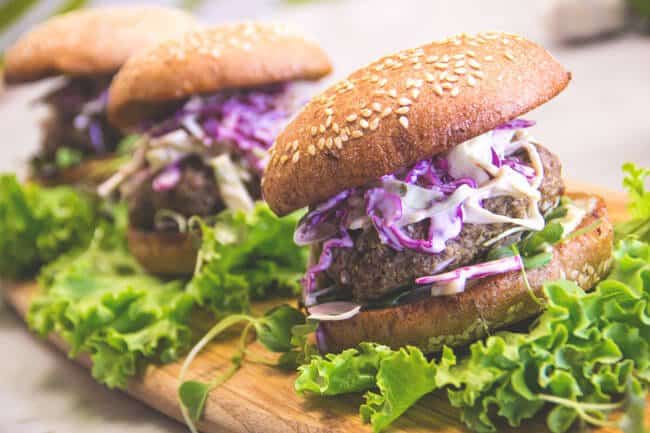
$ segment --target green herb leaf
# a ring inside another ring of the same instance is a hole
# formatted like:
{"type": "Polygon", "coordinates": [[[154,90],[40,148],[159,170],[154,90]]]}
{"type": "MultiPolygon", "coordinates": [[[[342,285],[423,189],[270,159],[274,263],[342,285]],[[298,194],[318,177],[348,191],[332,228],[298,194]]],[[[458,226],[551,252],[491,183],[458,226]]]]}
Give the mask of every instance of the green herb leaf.
{"type": "Polygon", "coordinates": [[[288,305],[280,305],[270,310],[261,318],[254,323],[258,341],[263,344],[266,348],[273,352],[287,352],[291,351],[293,347],[292,342],[292,330],[297,326],[305,324],[306,318],[300,311],[288,305]]]}
{"type": "Polygon", "coordinates": [[[520,243],[519,249],[523,255],[527,257],[538,254],[542,248],[546,245],[552,246],[561,240],[563,235],[563,226],[559,223],[549,221],[541,231],[533,232],[530,236],[520,243]]]}
{"type": "Polygon", "coordinates": [[[615,230],[616,238],[620,240],[630,235],[634,236],[649,243],[650,241],[650,191],[646,190],[645,184],[646,180],[650,175],[650,169],[641,168],[631,163],[627,163],[623,166],[623,170],[626,175],[623,182],[624,187],[627,189],[630,202],[628,208],[633,219],[616,225],[615,230]]]}
{"type": "Polygon", "coordinates": [[[61,147],[56,150],[55,160],[56,166],[63,169],[71,167],[77,165],[81,162],[83,158],[83,154],[78,150],[65,147],[61,147]]]}
{"type": "Polygon", "coordinates": [[[211,388],[210,384],[196,381],[187,381],[182,383],[178,390],[180,402],[187,408],[191,420],[195,422],[200,418],[203,412],[206,400],[211,388]]]}

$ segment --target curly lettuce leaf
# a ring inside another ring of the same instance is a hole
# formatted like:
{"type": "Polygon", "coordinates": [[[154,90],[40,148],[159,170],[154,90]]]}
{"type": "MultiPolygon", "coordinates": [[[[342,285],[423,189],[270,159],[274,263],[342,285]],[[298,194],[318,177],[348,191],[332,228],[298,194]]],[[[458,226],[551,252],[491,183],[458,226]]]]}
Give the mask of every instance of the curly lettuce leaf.
{"type": "Polygon", "coordinates": [[[366,403],[360,407],[360,413],[363,420],[371,423],[375,432],[380,432],[390,425],[421,398],[425,395],[450,383],[456,383],[455,378],[449,374],[449,367],[455,364],[456,360],[455,356],[449,348],[445,348],[442,358],[439,363],[427,360],[419,349],[412,347],[406,347],[392,353],[381,361],[376,377],[376,383],[379,393],[368,391],[365,395],[366,403]],[[395,394],[394,390],[400,388],[404,390],[395,394]]]}
{"type": "Polygon", "coordinates": [[[357,349],[349,349],[337,354],[329,354],[313,357],[309,363],[299,367],[299,375],[295,382],[295,390],[300,393],[310,393],[325,396],[329,396],[369,390],[376,387],[377,381],[377,375],[381,361],[392,353],[391,349],[386,346],[370,343],[361,343],[357,349]]]}
{"type": "Polygon", "coordinates": [[[98,218],[95,200],[68,187],[44,188],[34,184],[20,184],[14,175],[0,175],[0,277],[22,278],[34,275],[41,265],[49,263],[61,255],[75,249],[85,248],[90,241],[98,218]]]}
{"type": "Polygon", "coordinates": [[[299,218],[296,214],[283,218],[276,217],[264,203],[258,202],[251,213],[225,211],[220,214],[213,226],[201,221],[202,244],[200,249],[197,270],[188,287],[189,292],[196,298],[199,304],[220,315],[231,313],[249,312],[250,299],[261,299],[273,294],[294,294],[300,292],[300,280],[306,265],[307,251],[293,244],[293,231],[299,218]]]}
{"type": "Polygon", "coordinates": [[[126,253],[123,230],[106,226],[98,228],[91,246],[83,253],[63,256],[45,269],[47,277],[42,278],[42,293],[32,301],[28,315],[28,325],[43,337],[53,332],[62,337],[70,346],[70,357],[82,352],[88,352],[92,360],[92,374],[99,381],[110,387],[124,388],[129,377],[135,374],[144,362],[171,362],[184,353],[191,341],[191,330],[187,324],[188,315],[194,303],[193,297],[184,291],[184,283],[180,281],[165,282],[144,273],[133,257],[126,253]]]}
{"type": "Polygon", "coordinates": [[[617,239],[621,239],[631,235],[636,237],[646,242],[650,242],[650,191],[646,190],[645,184],[648,177],[650,177],[650,169],[641,168],[632,163],[627,163],[623,165],[623,170],[626,175],[624,179],[623,184],[628,193],[630,204],[627,206],[631,216],[630,220],[616,225],[615,232],[617,239]]]}

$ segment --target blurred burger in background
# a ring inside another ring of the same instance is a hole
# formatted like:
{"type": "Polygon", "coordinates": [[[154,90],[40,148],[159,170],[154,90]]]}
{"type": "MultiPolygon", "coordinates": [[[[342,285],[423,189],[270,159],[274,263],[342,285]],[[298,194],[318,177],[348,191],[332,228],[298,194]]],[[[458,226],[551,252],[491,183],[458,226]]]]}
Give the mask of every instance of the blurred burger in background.
{"type": "Polygon", "coordinates": [[[37,101],[49,107],[49,113],[42,123],[43,134],[40,150],[31,158],[31,176],[42,183],[51,184],[84,183],[95,184],[110,176],[123,159],[116,157],[127,153],[131,140],[124,140],[124,135],[108,123],[106,112],[107,90],[113,76],[129,57],[136,52],[199,27],[197,21],[187,13],[175,9],[158,7],[110,7],[71,12],[49,19],[24,35],[5,52],[4,81],[10,85],[35,82],[46,78],[61,77],[61,82],[52,90],[37,101]]]}
{"type": "Polygon", "coordinates": [[[161,274],[187,274],[194,270],[196,258],[195,242],[187,232],[188,222],[191,217],[212,218],[225,209],[248,212],[261,197],[260,180],[268,160],[268,150],[278,133],[300,106],[295,86],[297,81],[316,80],[331,72],[330,60],[319,45],[289,31],[281,26],[256,23],[234,23],[207,30],[190,33],[132,57],[115,77],[109,92],[108,113],[113,126],[141,134],[133,159],[99,187],[100,195],[107,196],[118,190],[129,205],[129,244],[131,251],[150,272],[161,274]]]}

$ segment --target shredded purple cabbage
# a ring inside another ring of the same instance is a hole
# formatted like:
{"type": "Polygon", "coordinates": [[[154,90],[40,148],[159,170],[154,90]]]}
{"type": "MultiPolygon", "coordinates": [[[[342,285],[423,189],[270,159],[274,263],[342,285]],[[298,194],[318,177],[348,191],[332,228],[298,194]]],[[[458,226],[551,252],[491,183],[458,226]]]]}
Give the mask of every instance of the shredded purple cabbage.
{"type": "Polygon", "coordinates": [[[277,135],[292,113],[291,101],[287,97],[289,85],[285,84],[275,84],[256,88],[227,90],[206,96],[197,96],[187,101],[184,106],[169,116],[143,125],[141,129],[153,137],[158,137],[180,129],[184,129],[204,142],[209,147],[219,142],[232,146],[232,151],[240,157],[255,172],[261,175],[267,162],[267,152],[277,135]],[[197,136],[196,132],[187,126],[187,121],[194,122],[200,128],[201,136],[197,136]]]}
{"type": "Polygon", "coordinates": [[[121,136],[117,130],[108,124],[106,112],[108,100],[108,88],[110,84],[110,77],[97,77],[93,78],[81,77],[68,79],[63,85],[55,89],[43,97],[39,101],[51,106],[56,114],[56,121],[65,124],[85,136],[85,142],[75,145],[76,140],[69,140],[59,143],[63,146],[70,147],[100,156],[114,151],[121,136]]]}
{"type": "MultiPolygon", "coordinates": [[[[317,274],[326,270],[332,262],[332,249],[337,248],[351,248],[353,244],[349,231],[353,216],[359,213],[358,204],[363,202],[363,215],[370,221],[382,242],[398,252],[407,249],[427,254],[436,254],[443,251],[447,240],[457,237],[463,228],[464,215],[462,206],[451,207],[448,211],[438,213],[428,219],[429,228],[425,239],[416,239],[407,233],[407,227],[400,227],[399,223],[403,216],[404,209],[402,198],[394,192],[387,190],[383,185],[397,181],[434,191],[448,197],[463,185],[473,189],[478,188],[476,180],[468,177],[454,178],[450,173],[448,160],[443,156],[436,156],[431,159],[419,161],[408,169],[384,176],[374,184],[364,188],[353,188],[340,193],[308,212],[300,222],[296,230],[294,239],[300,246],[323,242],[322,251],[318,262],[309,268],[303,282],[307,294],[313,292],[317,274]]],[[[502,156],[492,147],[492,162],[496,167],[507,166],[529,179],[535,178],[536,171],[513,156],[502,156]]],[[[516,119],[496,128],[494,134],[533,126],[535,122],[522,119],[516,119]]]]}

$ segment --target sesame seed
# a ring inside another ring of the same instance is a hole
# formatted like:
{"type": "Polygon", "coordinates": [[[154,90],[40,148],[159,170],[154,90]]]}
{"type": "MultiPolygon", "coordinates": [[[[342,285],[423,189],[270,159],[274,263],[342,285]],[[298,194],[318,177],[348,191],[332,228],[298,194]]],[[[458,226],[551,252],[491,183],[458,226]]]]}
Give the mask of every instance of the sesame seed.
{"type": "Polygon", "coordinates": [[[422,87],[423,83],[423,80],[419,79],[415,80],[414,81],[414,86],[418,88],[422,87]]]}
{"type": "Polygon", "coordinates": [[[368,121],[366,119],[362,119],[359,121],[359,125],[364,129],[367,129],[369,125],[368,121]]]}
{"type": "Polygon", "coordinates": [[[407,106],[402,106],[395,110],[396,113],[399,114],[407,114],[409,111],[409,107],[407,106]]]}
{"type": "Polygon", "coordinates": [[[468,61],[468,65],[471,67],[475,69],[479,69],[481,66],[479,62],[478,63],[475,59],[471,59],[468,61]]]}
{"type": "Polygon", "coordinates": [[[467,81],[469,86],[474,87],[476,84],[477,83],[475,78],[471,75],[468,75],[467,77],[467,81]]]}
{"type": "Polygon", "coordinates": [[[484,59],[486,61],[492,61],[494,57],[491,55],[487,55],[489,56],[485,56],[484,59]]]}
{"type": "Polygon", "coordinates": [[[351,135],[353,139],[354,138],[359,138],[363,136],[364,135],[362,131],[360,130],[354,130],[351,135]]]}
{"type": "Polygon", "coordinates": [[[312,126],[311,129],[311,136],[315,136],[318,132],[318,128],[316,126],[312,126]]]}
{"type": "Polygon", "coordinates": [[[338,123],[334,123],[332,126],[333,131],[338,134],[340,132],[340,128],[338,123]]]}
{"type": "Polygon", "coordinates": [[[404,116],[400,116],[399,119],[399,123],[406,129],[407,129],[409,124],[408,119],[408,118],[404,116]]]}
{"type": "Polygon", "coordinates": [[[480,79],[484,78],[484,76],[485,76],[483,72],[479,70],[475,70],[477,71],[472,71],[472,75],[477,78],[480,79]]]}
{"type": "Polygon", "coordinates": [[[377,64],[375,67],[375,71],[379,71],[378,72],[383,70],[384,68],[383,64],[377,64]]]}
{"type": "Polygon", "coordinates": [[[426,63],[435,63],[439,58],[439,56],[435,55],[431,56],[429,56],[425,59],[426,63]]]}
{"type": "Polygon", "coordinates": [[[280,159],[280,163],[283,164],[285,164],[287,162],[288,158],[288,156],[286,155],[282,155],[280,159]]]}
{"type": "Polygon", "coordinates": [[[300,157],[300,152],[297,152],[293,154],[292,161],[293,163],[297,163],[300,157]]]}
{"type": "Polygon", "coordinates": [[[343,143],[341,137],[338,136],[334,138],[334,142],[335,146],[339,149],[342,149],[343,145],[343,143]]]}
{"type": "Polygon", "coordinates": [[[398,99],[398,103],[401,105],[411,105],[412,103],[412,102],[409,98],[403,97],[402,97],[398,99]]]}
{"type": "Polygon", "coordinates": [[[392,108],[391,107],[387,107],[382,111],[381,116],[382,118],[387,116],[391,114],[392,110],[392,108]]]}
{"type": "Polygon", "coordinates": [[[460,53],[455,55],[452,57],[456,60],[464,59],[465,55],[466,54],[460,53]]]}
{"type": "Polygon", "coordinates": [[[436,63],[434,66],[434,68],[441,70],[443,70],[447,69],[448,65],[447,63],[436,63]]]}
{"type": "Polygon", "coordinates": [[[445,80],[448,74],[448,71],[443,71],[440,75],[440,77],[439,75],[440,80],[445,80]]]}
{"type": "Polygon", "coordinates": [[[417,89],[412,89],[411,94],[411,95],[413,99],[417,99],[420,93],[420,90],[416,88],[417,89]]]}
{"type": "Polygon", "coordinates": [[[439,83],[435,83],[433,87],[434,92],[439,96],[443,96],[444,92],[443,89],[439,83]]]}
{"type": "Polygon", "coordinates": [[[414,70],[418,70],[422,69],[422,64],[418,63],[414,65],[413,68],[414,70]]]}
{"type": "Polygon", "coordinates": [[[379,76],[375,75],[373,75],[370,80],[373,83],[377,83],[379,80],[380,79],[379,76]]]}
{"type": "Polygon", "coordinates": [[[457,68],[461,67],[465,65],[465,60],[460,60],[456,62],[455,62],[454,66],[457,68]]]}
{"type": "Polygon", "coordinates": [[[513,54],[509,52],[505,52],[504,55],[508,60],[513,61],[514,61],[514,56],[513,54]]]}
{"type": "Polygon", "coordinates": [[[432,73],[428,72],[425,73],[425,78],[427,82],[433,82],[435,81],[435,77],[432,73]]]}
{"type": "Polygon", "coordinates": [[[372,129],[373,131],[377,129],[379,125],[380,118],[378,116],[371,121],[369,125],[371,131],[372,129]]]}
{"type": "Polygon", "coordinates": [[[388,95],[394,98],[397,97],[397,91],[395,89],[391,89],[388,91],[388,95]]]}
{"type": "Polygon", "coordinates": [[[388,80],[386,78],[382,78],[379,82],[378,84],[381,88],[382,87],[386,84],[388,80]]]}
{"type": "Polygon", "coordinates": [[[459,93],[459,89],[458,87],[454,87],[451,91],[450,94],[452,97],[456,97],[459,93]]]}
{"type": "Polygon", "coordinates": [[[325,127],[328,128],[331,126],[333,119],[331,115],[329,116],[328,116],[326,120],[325,127]]]}
{"type": "Polygon", "coordinates": [[[441,62],[446,63],[450,60],[450,56],[445,54],[445,55],[442,56],[441,61],[441,62]]]}
{"type": "Polygon", "coordinates": [[[313,156],[314,155],[316,154],[316,147],[312,144],[308,146],[308,153],[313,156]]]}
{"type": "Polygon", "coordinates": [[[410,78],[407,78],[406,83],[406,88],[409,88],[413,86],[414,84],[414,80],[410,78]]]}
{"type": "Polygon", "coordinates": [[[353,122],[357,119],[357,115],[355,114],[351,114],[347,116],[346,119],[347,122],[353,122]]]}
{"type": "Polygon", "coordinates": [[[326,140],[325,145],[328,149],[331,149],[333,146],[333,141],[332,137],[328,137],[326,140]]]}
{"type": "Polygon", "coordinates": [[[325,126],[326,125],[320,124],[319,129],[320,133],[324,133],[326,129],[325,126]]]}
{"type": "Polygon", "coordinates": [[[333,109],[328,107],[328,108],[325,109],[325,114],[329,116],[331,116],[333,113],[333,109]]]}
{"type": "Polygon", "coordinates": [[[464,68],[458,68],[454,70],[454,74],[455,73],[459,75],[463,75],[466,74],[467,70],[464,68]]]}
{"type": "Polygon", "coordinates": [[[380,103],[376,102],[374,102],[371,106],[373,107],[371,108],[377,112],[381,112],[381,110],[382,108],[380,103]]]}
{"type": "Polygon", "coordinates": [[[368,109],[365,109],[361,110],[361,115],[366,118],[371,116],[372,114],[372,110],[368,109]]]}
{"type": "Polygon", "coordinates": [[[344,131],[340,136],[342,141],[345,142],[347,142],[349,140],[349,136],[344,131]]]}
{"type": "Polygon", "coordinates": [[[446,90],[450,90],[454,87],[451,83],[447,82],[441,84],[441,88],[446,90]]]}
{"type": "Polygon", "coordinates": [[[468,57],[476,57],[476,53],[472,50],[467,50],[466,53],[468,57]]]}
{"type": "Polygon", "coordinates": [[[325,139],[326,138],[322,137],[318,140],[318,142],[317,144],[320,149],[323,149],[325,145],[325,139]]]}

